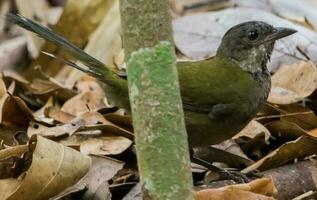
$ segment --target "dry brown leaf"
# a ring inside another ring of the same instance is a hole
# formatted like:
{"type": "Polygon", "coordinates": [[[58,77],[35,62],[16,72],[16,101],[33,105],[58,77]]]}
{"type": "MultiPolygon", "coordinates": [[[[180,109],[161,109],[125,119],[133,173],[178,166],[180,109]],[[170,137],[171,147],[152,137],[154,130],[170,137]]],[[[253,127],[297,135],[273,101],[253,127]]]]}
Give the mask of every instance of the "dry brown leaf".
{"type": "Polygon", "coordinates": [[[51,127],[47,127],[39,123],[35,122],[30,122],[30,126],[28,127],[27,132],[28,136],[30,137],[34,135],[39,135],[47,137],[56,137],[66,135],[72,136],[80,127],[84,126],[84,121],[80,120],[69,124],[59,125],[51,127]]]}
{"type": "Polygon", "coordinates": [[[314,112],[314,111],[308,108],[298,104],[291,104],[289,105],[283,105],[276,109],[277,110],[280,112],[280,116],[281,120],[295,123],[302,128],[306,130],[309,130],[317,127],[317,117],[314,112]]]}
{"type": "MultiPolygon", "coordinates": [[[[3,91],[3,87],[5,87],[4,83],[0,83],[0,95],[1,93],[0,100],[0,121],[1,123],[5,122],[9,122],[16,125],[20,125],[24,126],[28,124],[31,118],[32,120],[33,116],[33,111],[30,110],[24,101],[20,98],[16,96],[12,96],[13,91],[15,87],[15,82],[11,82],[13,83],[9,86],[8,90],[3,91]]],[[[0,82],[4,81],[1,78],[0,82]]]]}
{"type": "Polygon", "coordinates": [[[85,154],[90,155],[116,155],[120,154],[131,146],[132,142],[132,141],[126,138],[121,136],[112,135],[108,135],[106,136],[99,136],[91,138],[89,138],[83,141],[80,146],[80,151],[85,154]]]}
{"type": "Polygon", "coordinates": [[[21,66],[21,61],[26,61],[27,59],[26,55],[27,55],[26,43],[26,39],[23,37],[17,37],[12,39],[5,41],[0,44],[0,58],[1,62],[0,63],[0,67],[1,71],[18,67],[19,63],[21,66]]]}
{"type": "Polygon", "coordinates": [[[1,144],[0,149],[2,145],[9,146],[15,146],[19,144],[15,137],[16,133],[19,133],[19,131],[23,131],[25,129],[18,127],[17,127],[13,125],[5,125],[0,127],[0,142],[1,144]]]}
{"type": "Polygon", "coordinates": [[[114,134],[118,136],[122,136],[131,139],[129,140],[133,140],[134,138],[134,134],[130,130],[123,128],[120,127],[113,124],[109,122],[109,124],[104,124],[88,125],[81,128],[80,131],[88,131],[101,130],[105,133],[109,133],[114,134]]]}
{"type": "Polygon", "coordinates": [[[34,119],[39,122],[43,122],[47,124],[53,124],[53,121],[54,119],[47,117],[45,113],[46,109],[53,106],[53,97],[50,97],[47,101],[45,105],[42,108],[35,112],[33,114],[34,119]]]}
{"type": "Polygon", "coordinates": [[[8,179],[0,180],[0,199],[22,200],[23,199],[41,200],[47,199],[57,194],[69,186],[75,183],[88,172],[91,164],[91,159],[88,157],[74,150],[40,136],[32,137],[29,147],[33,152],[31,165],[28,170],[17,179],[8,179]]]}
{"type": "Polygon", "coordinates": [[[111,199],[111,194],[108,187],[108,181],[123,167],[124,163],[120,161],[107,157],[91,156],[92,160],[92,166],[89,171],[79,182],[67,189],[63,192],[57,196],[51,199],[54,200],[65,199],[69,194],[74,193],[81,191],[86,188],[87,189],[83,195],[82,200],[98,200],[98,196],[106,200],[111,199]]]}
{"type": "Polygon", "coordinates": [[[48,99],[51,96],[60,97],[58,98],[66,100],[74,96],[76,93],[72,90],[64,86],[56,81],[51,81],[54,79],[50,78],[47,78],[50,80],[48,80],[36,78],[34,79],[32,79],[32,83],[28,85],[25,86],[27,86],[29,91],[36,95],[43,97],[47,96],[48,99]]]}
{"type": "Polygon", "coordinates": [[[22,145],[20,146],[12,147],[4,149],[0,151],[0,179],[4,179],[17,177],[26,170],[24,166],[28,164],[27,163],[23,161],[23,156],[28,150],[28,146],[26,145],[22,145]]]}
{"type": "Polygon", "coordinates": [[[253,138],[257,136],[262,133],[266,134],[265,135],[265,140],[268,140],[271,136],[270,132],[262,124],[254,120],[252,120],[246,127],[233,137],[233,139],[238,139],[236,138],[242,137],[244,136],[249,138],[253,138]]]}
{"type": "Polygon", "coordinates": [[[97,81],[96,79],[90,76],[86,75],[84,75],[78,80],[77,81],[75,87],[79,93],[82,93],[92,91],[98,91],[101,95],[104,91],[104,90],[101,86],[97,81]]]}
{"type": "MultiPolygon", "coordinates": [[[[106,12],[111,6],[114,1],[94,0],[95,1],[85,0],[78,1],[76,0],[68,0],[64,7],[64,10],[57,24],[54,25],[53,30],[66,38],[70,41],[77,46],[82,47],[86,44],[91,34],[97,27],[101,22],[106,12]],[[77,26],[70,26],[75,24],[77,26]]],[[[30,69],[38,65],[43,66],[43,71],[47,72],[50,75],[55,75],[61,68],[61,64],[59,60],[53,59],[45,55],[41,54],[31,65],[30,69]]],[[[69,58],[62,49],[56,46],[51,43],[47,42],[42,49],[45,51],[61,57],[69,58]]],[[[32,77],[39,75],[32,70],[29,70],[29,76],[32,77]]]]}
{"type": "Polygon", "coordinates": [[[132,119],[132,117],[128,115],[117,114],[113,113],[108,113],[110,114],[105,114],[104,116],[107,120],[120,127],[124,128],[133,132],[132,119]]]}
{"type": "Polygon", "coordinates": [[[261,159],[250,166],[241,171],[244,173],[248,173],[255,170],[261,170],[261,171],[269,169],[280,166],[289,162],[296,158],[300,158],[299,157],[312,155],[317,153],[317,139],[313,137],[307,136],[303,135],[305,136],[302,136],[296,140],[289,142],[286,143],[282,145],[277,149],[270,153],[266,156],[261,159]]]}
{"type": "Polygon", "coordinates": [[[73,135],[59,140],[60,143],[80,150],[82,153],[94,155],[116,155],[121,153],[128,149],[133,142],[128,138],[112,134],[112,132],[102,131],[102,133],[99,129],[95,129],[95,131],[83,132],[78,132],[73,135]]]}
{"type": "Polygon", "coordinates": [[[69,123],[76,118],[75,116],[65,112],[61,111],[59,108],[55,107],[50,107],[46,108],[44,112],[46,116],[53,119],[58,122],[67,123],[69,123]]]}
{"type": "MultiPolygon", "coordinates": [[[[31,0],[27,3],[23,0],[15,0],[15,5],[16,3],[17,8],[22,15],[29,18],[32,18],[36,16],[42,23],[46,25],[47,24],[49,5],[48,7],[48,2],[44,0],[31,0]]],[[[38,56],[42,45],[44,44],[44,41],[30,32],[26,32],[25,34],[26,34],[28,41],[28,49],[31,57],[34,58],[38,56]]]]}
{"type": "MultiPolygon", "coordinates": [[[[11,6],[11,1],[9,0],[2,0],[0,3],[0,16],[4,16],[10,11],[12,4],[11,6]]],[[[3,38],[3,34],[5,30],[6,20],[4,17],[1,17],[0,20],[0,40],[1,42],[3,38]]]]}
{"type": "Polygon", "coordinates": [[[215,189],[209,189],[203,190],[196,192],[196,200],[249,200],[253,199],[262,200],[274,200],[274,198],[269,196],[271,196],[275,195],[277,191],[272,180],[273,179],[264,178],[262,179],[258,179],[246,184],[242,184],[227,186],[221,188],[215,189]]]}
{"type": "MultiPolygon", "coordinates": [[[[233,140],[227,140],[217,145],[207,146],[197,147],[193,149],[193,153],[194,157],[201,159],[207,162],[219,162],[224,163],[231,167],[238,168],[243,168],[250,165],[254,162],[245,155],[240,148],[240,146],[236,144],[233,140]]],[[[219,177],[216,177],[212,176],[211,179],[219,179],[219,177]]],[[[207,181],[210,182],[210,180],[207,181]]]]}
{"type": "Polygon", "coordinates": [[[266,125],[266,126],[270,131],[273,136],[277,138],[281,138],[291,140],[299,138],[301,136],[306,135],[309,133],[307,132],[296,124],[291,122],[278,120],[267,124],[266,125]]]}
{"type": "Polygon", "coordinates": [[[290,0],[270,0],[269,2],[274,13],[284,18],[306,25],[307,27],[312,26],[316,31],[317,29],[317,16],[316,12],[317,6],[311,3],[306,2],[298,0],[288,1],[290,0]]]}
{"type": "Polygon", "coordinates": [[[85,125],[89,125],[102,124],[110,125],[113,123],[111,123],[107,120],[106,119],[101,113],[97,112],[88,112],[74,119],[74,121],[79,120],[83,120],[85,123],[85,125]]]}
{"type": "Polygon", "coordinates": [[[309,131],[308,130],[308,134],[312,136],[317,138],[317,128],[314,129],[309,131]]]}
{"type": "Polygon", "coordinates": [[[315,64],[311,61],[306,62],[302,61],[299,63],[288,65],[282,65],[278,70],[272,77],[272,86],[270,94],[268,100],[270,103],[283,105],[297,102],[312,94],[316,88],[317,80],[317,70],[315,64]]]}
{"type": "Polygon", "coordinates": [[[98,91],[89,91],[77,95],[70,99],[62,106],[61,110],[72,115],[77,116],[81,115],[87,112],[96,111],[104,107],[105,106],[103,101],[104,97],[104,94],[98,91]]]}

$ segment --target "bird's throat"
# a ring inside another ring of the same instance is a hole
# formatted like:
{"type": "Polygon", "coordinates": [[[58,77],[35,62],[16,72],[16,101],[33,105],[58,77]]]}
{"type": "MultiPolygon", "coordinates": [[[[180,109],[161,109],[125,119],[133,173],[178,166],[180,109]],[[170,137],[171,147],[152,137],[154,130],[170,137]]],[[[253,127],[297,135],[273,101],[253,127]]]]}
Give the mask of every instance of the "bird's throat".
{"type": "Polygon", "coordinates": [[[270,60],[271,50],[266,48],[264,45],[261,45],[256,48],[248,49],[250,50],[245,50],[241,53],[239,55],[241,56],[237,57],[233,57],[232,60],[234,62],[240,67],[244,70],[252,74],[264,73],[268,73],[267,67],[266,67],[269,60],[270,60]]]}

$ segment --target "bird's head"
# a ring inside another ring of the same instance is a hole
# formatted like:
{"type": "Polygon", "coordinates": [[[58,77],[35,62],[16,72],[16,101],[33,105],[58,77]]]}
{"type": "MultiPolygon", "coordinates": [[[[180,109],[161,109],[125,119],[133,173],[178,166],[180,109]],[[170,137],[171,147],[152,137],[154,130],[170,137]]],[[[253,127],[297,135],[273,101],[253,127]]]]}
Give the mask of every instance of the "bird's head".
{"type": "Polygon", "coordinates": [[[230,59],[239,64],[243,69],[253,73],[263,70],[263,67],[266,68],[266,65],[272,53],[274,46],[275,41],[284,37],[288,36],[297,32],[296,30],[288,28],[276,27],[261,21],[249,21],[237,25],[228,30],[223,37],[220,45],[217,51],[217,56],[221,56],[230,59]]]}

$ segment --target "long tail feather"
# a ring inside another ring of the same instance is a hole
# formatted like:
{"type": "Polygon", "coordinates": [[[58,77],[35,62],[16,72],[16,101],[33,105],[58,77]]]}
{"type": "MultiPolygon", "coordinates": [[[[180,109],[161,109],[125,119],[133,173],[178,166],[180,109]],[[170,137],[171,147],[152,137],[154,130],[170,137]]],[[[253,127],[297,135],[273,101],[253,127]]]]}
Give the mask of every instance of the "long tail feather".
{"type": "MultiPolygon", "coordinates": [[[[96,77],[96,78],[100,79],[102,75],[108,70],[103,63],[86,53],[81,49],[71,43],[63,37],[55,33],[50,29],[37,23],[18,14],[7,13],[7,19],[11,22],[20,26],[32,32],[36,33],[40,37],[46,40],[51,42],[69,52],[72,56],[80,61],[89,68],[89,69],[76,65],[76,67],[73,65],[69,65],[71,66],[76,68],[91,75],[96,77]]],[[[61,60],[64,62],[66,60],[61,60]]],[[[69,63],[65,62],[67,64],[71,64],[69,63]]]]}

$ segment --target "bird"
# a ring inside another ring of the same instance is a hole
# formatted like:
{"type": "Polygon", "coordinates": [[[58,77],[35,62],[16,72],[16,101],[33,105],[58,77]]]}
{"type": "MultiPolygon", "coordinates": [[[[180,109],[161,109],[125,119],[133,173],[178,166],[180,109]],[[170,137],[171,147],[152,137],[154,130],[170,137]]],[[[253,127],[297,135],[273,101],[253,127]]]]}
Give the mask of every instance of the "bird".
{"type": "MultiPolygon", "coordinates": [[[[275,27],[263,21],[248,21],[236,25],[229,29],[224,35],[218,48],[215,56],[209,59],[198,61],[191,61],[177,62],[177,69],[179,78],[179,82],[189,147],[192,148],[211,145],[219,143],[230,138],[236,134],[250,122],[264,105],[268,97],[270,91],[271,85],[270,73],[267,66],[271,56],[276,40],[289,36],[297,32],[296,30],[284,27],[275,27]]],[[[66,39],[55,33],[50,29],[20,15],[11,13],[7,15],[8,20],[32,32],[64,49],[76,59],[82,62],[84,66],[80,66],[68,60],[63,60],[67,64],[89,74],[99,80],[104,85],[107,96],[111,103],[128,111],[130,110],[127,79],[126,74],[113,68],[106,67],[103,63],[86,53],[81,49],[72,44],[66,39]]]]}

